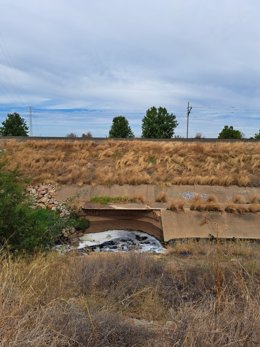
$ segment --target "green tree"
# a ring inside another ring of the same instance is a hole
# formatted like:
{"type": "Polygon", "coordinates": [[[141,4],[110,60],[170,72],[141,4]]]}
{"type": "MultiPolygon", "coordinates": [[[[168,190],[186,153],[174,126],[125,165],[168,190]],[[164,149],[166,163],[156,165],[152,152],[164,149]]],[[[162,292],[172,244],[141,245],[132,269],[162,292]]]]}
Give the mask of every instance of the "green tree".
{"type": "Polygon", "coordinates": [[[8,114],[6,120],[2,122],[2,126],[0,129],[0,135],[5,136],[28,136],[28,126],[27,126],[25,121],[19,114],[15,112],[15,113],[8,114]]]}
{"type": "Polygon", "coordinates": [[[253,137],[257,140],[260,140],[260,129],[259,132],[255,134],[255,137],[253,137]]]}
{"type": "Polygon", "coordinates": [[[243,135],[241,131],[237,130],[234,129],[233,126],[229,126],[225,125],[221,132],[219,133],[218,138],[221,139],[242,139],[243,137],[243,135]]]}
{"type": "Polygon", "coordinates": [[[111,128],[109,132],[109,137],[112,138],[133,138],[134,136],[134,135],[129,125],[129,123],[127,119],[123,116],[116,116],[118,117],[114,117],[113,120],[111,128]]]}
{"type": "Polygon", "coordinates": [[[146,111],[146,115],[142,121],[142,137],[147,138],[173,138],[175,128],[178,126],[178,123],[175,115],[168,113],[167,109],[162,107],[157,108],[155,107],[151,107],[146,111]]]}
{"type": "Polygon", "coordinates": [[[68,138],[77,138],[77,135],[74,133],[72,132],[68,134],[65,136],[68,138]]]}

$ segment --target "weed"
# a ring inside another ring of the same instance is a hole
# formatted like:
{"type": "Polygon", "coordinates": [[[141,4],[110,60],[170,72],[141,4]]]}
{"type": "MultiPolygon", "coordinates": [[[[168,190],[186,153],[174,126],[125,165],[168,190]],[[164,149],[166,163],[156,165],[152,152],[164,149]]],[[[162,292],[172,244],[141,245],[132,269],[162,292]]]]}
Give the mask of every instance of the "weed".
{"type": "Polygon", "coordinates": [[[142,203],[143,205],[145,202],[145,200],[143,196],[141,195],[136,195],[138,196],[134,196],[134,197],[130,199],[130,202],[142,203]]]}
{"type": "Polygon", "coordinates": [[[209,203],[217,203],[217,197],[214,195],[210,195],[208,196],[206,201],[209,203]]]}
{"type": "Polygon", "coordinates": [[[204,208],[205,211],[220,212],[222,212],[222,208],[220,204],[213,202],[209,202],[211,203],[205,203],[204,208]]]}
{"type": "Polygon", "coordinates": [[[158,196],[156,197],[155,201],[158,202],[163,202],[163,203],[167,202],[167,196],[165,192],[160,192],[158,196]]]}
{"type": "Polygon", "coordinates": [[[149,156],[148,159],[148,163],[155,165],[156,163],[156,157],[154,156],[149,156]]]}
{"type": "Polygon", "coordinates": [[[176,200],[178,201],[173,200],[168,204],[167,209],[168,209],[172,211],[177,212],[184,211],[184,208],[185,202],[181,200],[176,200]]]}
{"type": "Polygon", "coordinates": [[[244,197],[240,195],[235,195],[232,200],[233,203],[238,204],[245,204],[246,202],[244,197]]]}
{"type": "Polygon", "coordinates": [[[90,199],[91,204],[92,203],[96,203],[104,205],[107,205],[117,203],[128,203],[126,202],[132,203],[136,202],[143,203],[145,202],[143,197],[141,196],[136,196],[131,198],[126,196],[113,196],[115,197],[109,196],[95,196],[90,199]]]}
{"type": "Polygon", "coordinates": [[[249,201],[251,204],[260,203],[260,196],[259,196],[255,194],[256,195],[252,195],[249,197],[249,201]]]}
{"type": "Polygon", "coordinates": [[[103,204],[101,205],[106,205],[114,203],[124,203],[129,201],[129,198],[124,196],[118,196],[114,197],[108,196],[93,196],[95,197],[91,197],[90,202],[94,203],[103,204]]]}

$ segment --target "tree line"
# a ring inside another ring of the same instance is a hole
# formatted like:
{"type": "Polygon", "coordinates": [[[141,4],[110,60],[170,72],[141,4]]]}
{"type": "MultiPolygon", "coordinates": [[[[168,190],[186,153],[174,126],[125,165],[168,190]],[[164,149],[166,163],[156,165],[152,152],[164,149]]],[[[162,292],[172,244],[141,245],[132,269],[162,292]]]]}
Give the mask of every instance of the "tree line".
{"type": "MultiPolygon", "coordinates": [[[[145,115],[142,120],[142,138],[167,139],[173,138],[178,123],[174,114],[168,112],[166,108],[153,106],[147,110],[145,115]]],[[[2,127],[0,127],[0,136],[28,136],[29,132],[29,129],[24,119],[16,112],[8,114],[6,119],[2,123],[2,127]]],[[[135,137],[133,132],[126,117],[120,115],[113,118],[111,127],[108,136],[110,138],[133,138],[135,137]]],[[[244,136],[242,132],[233,128],[233,126],[225,125],[218,135],[218,139],[242,139],[244,136]]],[[[89,132],[82,134],[82,138],[91,138],[92,134],[89,132]]],[[[251,138],[260,140],[260,130],[251,138]]],[[[77,137],[75,133],[71,133],[66,136],[69,137],[77,137]]],[[[200,138],[203,137],[199,132],[195,137],[200,138]]]]}

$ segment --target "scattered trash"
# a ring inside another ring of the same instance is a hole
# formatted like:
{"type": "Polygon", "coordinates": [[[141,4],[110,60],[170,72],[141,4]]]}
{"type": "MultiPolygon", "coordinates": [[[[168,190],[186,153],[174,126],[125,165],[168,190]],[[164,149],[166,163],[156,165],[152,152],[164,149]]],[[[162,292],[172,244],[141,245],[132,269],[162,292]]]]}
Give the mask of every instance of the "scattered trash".
{"type": "Polygon", "coordinates": [[[192,255],[192,253],[188,251],[182,251],[178,253],[180,254],[178,255],[185,257],[192,255]]]}
{"type": "Polygon", "coordinates": [[[106,252],[121,252],[134,251],[141,252],[160,253],[164,253],[166,250],[156,238],[150,235],[143,232],[136,231],[116,230],[103,231],[105,232],[87,234],[79,238],[80,242],[77,250],[91,250],[97,252],[101,251],[106,252]]]}

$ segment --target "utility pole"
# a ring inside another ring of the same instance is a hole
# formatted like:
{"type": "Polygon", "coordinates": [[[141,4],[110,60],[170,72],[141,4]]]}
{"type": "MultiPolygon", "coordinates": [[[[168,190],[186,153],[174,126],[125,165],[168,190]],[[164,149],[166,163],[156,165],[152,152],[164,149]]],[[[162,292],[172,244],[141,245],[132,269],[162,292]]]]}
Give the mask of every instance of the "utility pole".
{"type": "Polygon", "coordinates": [[[188,101],[187,114],[187,127],[186,138],[190,137],[189,136],[189,116],[191,112],[192,108],[189,103],[188,101]]]}
{"type": "Polygon", "coordinates": [[[30,136],[33,136],[32,125],[32,108],[30,105],[29,109],[29,113],[30,125],[30,136]]]}

